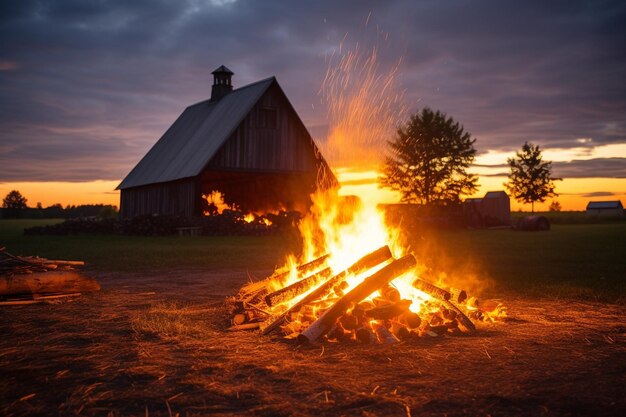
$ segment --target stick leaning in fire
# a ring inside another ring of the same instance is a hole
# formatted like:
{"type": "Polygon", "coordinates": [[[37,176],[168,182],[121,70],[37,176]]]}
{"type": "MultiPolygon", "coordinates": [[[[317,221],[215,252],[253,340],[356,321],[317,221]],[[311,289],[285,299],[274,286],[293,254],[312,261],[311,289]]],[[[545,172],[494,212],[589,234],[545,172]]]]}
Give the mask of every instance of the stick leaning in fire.
{"type": "Polygon", "coordinates": [[[313,342],[328,332],[336,322],[352,305],[361,301],[372,293],[399,276],[407,272],[416,266],[416,258],[412,255],[407,255],[394,261],[366,279],[345,295],[331,307],[323,313],[321,317],[314,322],[304,331],[300,335],[297,339],[303,342],[313,342]]]}
{"type": "MultiPolygon", "coordinates": [[[[287,271],[278,274],[274,274],[260,281],[251,283],[243,287],[240,292],[239,297],[245,303],[254,303],[263,299],[268,293],[268,286],[271,281],[283,282],[285,280],[290,276],[291,271],[287,271]]],[[[325,264],[330,256],[330,254],[326,254],[305,264],[299,265],[296,269],[297,276],[301,278],[305,275],[318,269],[325,264]]]]}
{"type": "Polygon", "coordinates": [[[304,297],[304,298],[295,304],[279,316],[262,331],[262,335],[266,335],[277,329],[291,313],[299,311],[304,306],[320,298],[322,298],[331,291],[333,287],[341,283],[349,276],[353,274],[358,274],[376,266],[384,262],[392,257],[390,250],[388,246],[384,246],[373,252],[365,256],[345,270],[330,278],[304,297]]]}
{"type": "Polygon", "coordinates": [[[288,286],[278,290],[265,296],[265,301],[267,305],[271,307],[281,303],[282,302],[292,299],[308,291],[312,287],[319,285],[324,280],[332,275],[332,270],[328,267],[288,286]]]}
{"type": "MultiPolygon", "coordinates": [[[[476,327],[471,321],[455,304],[450,301],[452,297],[451,293],[423,280],[418,278],[413,283],[414,287],[438,299],[446,306],[456,312],[462,325],[468,329],[468,331],[475,331],[476,327]]],[[[458,294],[455,298],[459,298],[458,294]]]]}

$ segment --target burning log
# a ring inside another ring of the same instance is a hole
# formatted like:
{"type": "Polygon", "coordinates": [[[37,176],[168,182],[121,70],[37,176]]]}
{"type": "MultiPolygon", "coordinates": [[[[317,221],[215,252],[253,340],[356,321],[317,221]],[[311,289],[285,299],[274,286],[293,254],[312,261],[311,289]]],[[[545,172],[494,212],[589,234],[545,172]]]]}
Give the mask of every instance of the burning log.
{"type": "Polygon", "coordinates": [[[450,301],[457,303],[461,303],[465,302],[468,298],[467,292],[464,290],[459,289],[455,288],[451,288],[450,291],[451,297],[450,301]]]}
{"type": "Polygon", "coordinates": [[[421,291],[433,297],[443,301],[447,301],[451,299],[452,295],[447,291],[440,288],[428,282],[418,278],[411,284],[416,288],[421,291]]]}
{"type": "Polygon", "coordinates": [[[265,301],[267,305],[271,307],[294,298],[307,291],[312,287],[319,285],[321,281],[327,278],[332,274],[332,270],[328,267],[284,288],[278,290],[265,296],[265,301]]]}
{"type": "Polygon", "coordinates": [[[444,301],[444,305],[455,312],[456,312],[456,318],[462,326],[464,326],[467,330],[472,332],[477,330],[472,321],[456,306],[452,302],[448,301],[444,301]]]}
{"type": "Polygon", "coordinates": [[[374,343],[376,342],[376,338],[375,334],[368,328],[366,327],[362,327],[358,329],[357,328],[355,335],[357,340],[361,342],[361,343],[368,344],[374,343]]]}
{"type": "Polygon", "coordinates": [[[382,325],[378,325],[375,330],[375,332],[377,336],[380,343],[385,344],[391,344],[399,342],[399,339],[389,331],[386,327],[382,325]]]}
{"type": "Polygon", "coordinates": [[[332,277],[308,294],[301,300],[278,317],[262,331],[262,335],[266,335],[277,329],[292,312],[297,312],[304,306],[324,296],[336,286],[342,282],[350,275],[360,273],[376,266],[392,257],[390,250],[388,246],[384,246],[373,252],[363,257],[347,269],[332,277]]]}
{"type": "Polygon", "coordinates": [[[384,320],[393,318],[407,312],[412,302],[411,300],[401,300],[395,303],[376,307],[365,311],[365,316],[372,319],[379,320],[384,320]]]}
{"type": "Polygon", "coordinates": [[[303,332],[299,335],[299,340],[304,341],[313,342],[328,332],[332,327],[340,316],[344,314],[354,303],[357,303],[387,283],[416,266],[416,259],[411,255],[407,255],[400,259],[394,261],[379,271],[367,278],[340,299],[317,320],[303,332]]]}
{"type": "MultiPolygon", "coordinates": [[[[239,296],[240,299],[245,299],[245,302],[250,302],[261,298],[268,294],[268,285],[273,281],[281,282],[288,278],[292,271],[286,271],[278,274],[273,274],[266,278],[257,282],[250,283],[241,289],[239,296]]],[[[326,254],[305,264],[299,265],[296,269],[296,274],[299,276],[309,273],[324,265],[330,256],[330,254],[326,254]]]]}
{"type": "Polygon", "coordinates": [[[405,321],[408,328],[412,329],[416,329],[420,327],[422,321],[419,315],[413,312],[409,311],[408,311],[403,314],[404,321],[405,321]]]}

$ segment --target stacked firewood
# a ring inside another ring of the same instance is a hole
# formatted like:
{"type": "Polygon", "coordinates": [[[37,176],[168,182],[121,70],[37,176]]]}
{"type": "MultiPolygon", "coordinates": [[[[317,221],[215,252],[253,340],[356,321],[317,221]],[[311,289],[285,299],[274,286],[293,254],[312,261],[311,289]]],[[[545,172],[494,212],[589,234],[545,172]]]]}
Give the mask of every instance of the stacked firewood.
{"type": "Polygon", "coordinates": [[[486,320],[488,315],[482,313],[475,298],[468,299],[466,291],[455,289],[444,289],[419,278],[414,280],[413,286],[426,295],[418,314],[411,310],[412,300],[402,300],[400,292],[393,286],[392,280],[416,268],[416,260],[411,254],[394,260],[389,248],[385,246],[365,256],[344,271],[334,274],[326,264],[329,254],[296,268],[297,279],[291,285],[285,285],[292,272],[276,273],[266,279],[246,285],[237,294],[226,301],[230,309],[232,324],[229,331],[258,329],[265,335],[275,332],[289,338],[296,338],[303,342],[312,342],[323,338],[341,341],[355,340],[365,343],[391,343],[416,337],[473,332],[476,328],[468,313],[476,320],[486,320]],[[376,270],[355,287],[348,290],[347,277],[376,270]],[[369,297],[378,291],[376,298],[369,297]]]}
{"type": "Polygon", "coordinates": [[[14,305],[29,304],[49,300],[77,296],[84,292],[98,291],[101,287],[94,279],[87,277],[74,268],[85,265],[83,261],[52,260],[35,256],[18,256],[10,254],[4,247],[0,247],[0,305],[14,305]]]}
{"type": "Polygon", "coordinates": [[[52,260],[35,256],[15,256],[6,251],[6,247],[0,247],[0,274],[6,275],[21,274],[31,274],[35,272],[43,272],[60,269],[67,270],[74,269],[75,266],[84,266],[84,261],[78,261],[52,260]]]}

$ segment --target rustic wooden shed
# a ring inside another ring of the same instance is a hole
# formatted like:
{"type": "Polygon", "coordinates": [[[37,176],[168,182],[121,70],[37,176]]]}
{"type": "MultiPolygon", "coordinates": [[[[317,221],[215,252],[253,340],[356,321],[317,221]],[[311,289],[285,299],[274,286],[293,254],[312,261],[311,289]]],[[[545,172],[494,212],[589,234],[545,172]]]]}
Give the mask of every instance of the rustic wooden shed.
{"type": "Polygon", "coordinates": [[[624,217],[624,208],[620,200],[615,201],[592,201],[587,204],[586,209],[586,215],[605,217],[624,217]]]}
{"type": "Polygon", "coordinates": [[[310,203],[309,195],[319,187],[324,188],[338,186],[337,181],[306,128],[275,78],[271,77],[234,90],[232,86],[232,71],[222,65],[213,72],[214,82],[210,99],[188,107],[118,186],[121,191],[120,213],[123,219],[143,214],[174,214],[189,217],[202,215],[204,204],[202,196],[219,190],[227,204],[234,204],[246,211],[280,210],[305,210],[310,203]]]}
{"type": "Polygon", "coordinates": [[[507,225],[511,225],[510,206],[510,199],[508,195],[505,191],[489,191],[481,198],[469,198],[464,201],[464,210],[467,216],[472,220],[472,224],[480,227],[484,226],[507,225]]]}

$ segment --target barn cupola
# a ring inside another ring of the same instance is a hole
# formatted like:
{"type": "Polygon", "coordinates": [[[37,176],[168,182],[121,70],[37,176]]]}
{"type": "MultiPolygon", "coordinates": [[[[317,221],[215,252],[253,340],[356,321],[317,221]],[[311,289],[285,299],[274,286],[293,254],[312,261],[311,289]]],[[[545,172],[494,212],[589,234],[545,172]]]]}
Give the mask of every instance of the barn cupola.
{"type": "Polygon", "coordinates": [[[233,90],[231,79],[234,74],[233,72],[223,65],[222,65],[211,73],[214,75],[214,82],[212,87],[211,98],[211,102],[217,101],[229,93],[233,90]]]}

